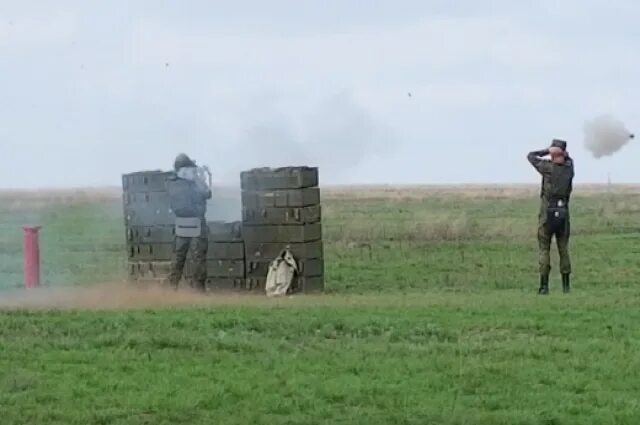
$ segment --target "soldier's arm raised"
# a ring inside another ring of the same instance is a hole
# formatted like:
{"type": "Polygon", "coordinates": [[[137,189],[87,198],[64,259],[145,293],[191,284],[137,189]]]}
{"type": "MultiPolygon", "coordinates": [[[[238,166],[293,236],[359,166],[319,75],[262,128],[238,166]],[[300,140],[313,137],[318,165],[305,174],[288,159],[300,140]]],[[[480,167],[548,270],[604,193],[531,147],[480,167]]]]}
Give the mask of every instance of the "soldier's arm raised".
{"type": "Polygon", "coordinates": [[[204,181],[200,179],[196,179],[195,182],[195,186],[198,193],[205,199],[211,199],[212,195],[212,191],[204,181]]]}
{"type": "Polygon", "coordinates": [[[549,153],[548,148],[543,150],[533,151],[528,153],[527,158],[531,164],[539,173],[543,174],[549,172],[549,166],[550,162],[541,158],[549,153]]]}
{"type": "Polygon", "coordinates": [[[565,155],[565,165],[567,165],[571,167],[573,171],[574,166],[574,162],[572,158],[570,156],[568,152],[566,152],[565,155]]]}
{"type": "Polygon", "coordinates": [[[570,198],[572,194],[573,190],[573,179],[575,175],[574,162],[572,158],[570,157],[568,152],[566,152],[565,155],[565,163],[564,165],[569,167],[571,171],[571,184],[570,184],[568,197],[570,198]]]}
{"type": "Polygon", "coordinates": [[[212,198],[212,193],[211,189],[207,187],[203,187],[202,189],[201,187],[201,193],[203,197],[207,200],[212,198]]]}

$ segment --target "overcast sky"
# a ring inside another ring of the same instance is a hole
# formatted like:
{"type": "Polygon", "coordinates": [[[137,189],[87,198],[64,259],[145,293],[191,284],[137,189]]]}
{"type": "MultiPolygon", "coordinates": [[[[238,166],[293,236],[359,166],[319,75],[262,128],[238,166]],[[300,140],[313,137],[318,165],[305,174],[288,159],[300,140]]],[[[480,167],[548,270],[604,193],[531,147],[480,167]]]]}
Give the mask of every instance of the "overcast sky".
{"type": "Polygon", "coordinates": [[[252,166],[320,165],[322,183],[435,183],[538,182],[538,177],[526,161],[526,152],[547,146],[554,137],[566,138],[576,163],[577,182],[604,182],[609,171],[614,182],[640,182],[638,144],[627,145],[617,155],[596,161],[583,147],[583,121],[601,114],[613,114],[633,130],[639,124],[640,2],[623,0],[447,1],[264,0],[200,1],[60,1],[0,0],[0,144],[1,150],[0,187],[119,185],[122,172],[171,167],[174,156],[183,151],[210,165],[217,180],[236,182],[238,171],[252,166]]]}

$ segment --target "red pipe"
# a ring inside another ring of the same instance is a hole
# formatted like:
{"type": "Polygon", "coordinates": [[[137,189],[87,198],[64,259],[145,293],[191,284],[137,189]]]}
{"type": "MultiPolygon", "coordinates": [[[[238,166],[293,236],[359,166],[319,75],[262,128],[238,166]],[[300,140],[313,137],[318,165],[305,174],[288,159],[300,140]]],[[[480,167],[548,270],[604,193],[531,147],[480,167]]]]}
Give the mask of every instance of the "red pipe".
{"type": "Polygon", "coordinates": [[[40,286],[40,263],[39,240],[39,233],[40,226],[23,226],[24,272],[24,284],[26,288],[34,288],[40,286]]]}

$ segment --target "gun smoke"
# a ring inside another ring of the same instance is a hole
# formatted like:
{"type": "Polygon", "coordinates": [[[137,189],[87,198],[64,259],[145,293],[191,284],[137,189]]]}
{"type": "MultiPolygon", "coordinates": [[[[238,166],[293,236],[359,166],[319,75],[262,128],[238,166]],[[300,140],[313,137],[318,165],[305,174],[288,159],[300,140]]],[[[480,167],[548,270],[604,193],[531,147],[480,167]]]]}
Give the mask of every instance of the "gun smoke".
{"type": "Polygon", "coordinates": [[[209,205],[208,219],[230,221],[239,219],[241,210],[239,179],[240,172],[256,167],[313,166],[320,168],[321,184],[333,183],[348,180],[354,167],[369,159],[384,154],[398,143],[390,127],[378,119],[365,107],[361,105],[348,93],[344,92],[322,97],[314,102],[295,102],[300,99],[283,101],[270,99],[253,104],[244,112],[245,118],[240,122],[235,122],[221,111],[221,116],[227,116],[231,131],[229,142],[212,146],[215,151],[211,157],[198,158],[200,162],[212,166],[215,186],[223,181],[226,186],[222,194],[217,188],[209,205]]]}
{"type": "Polygon", "coordinates": [[[348,93],[339,93],[334,95],[327,96],[311,104],[304,102],[297,108],[290,104],[284,108],[277,102],[260,104],[258,112],[250,112],[247,119],[237,130],[237,138],[227,146],[224,156],[227,160],[218,165],[218,171],[233,178],[241,171],[255,167],[269,166],[273,167],[304,165],[320,167],[322,181],[336,181],[348,178],[354,167],[368,159],[385,153],[396,141],[392,131],[385,123],[381,122],[365,107],[361,105],[348,93]]]}
{"type": "Polygon", "coordinates": [[[584,143],[586,148],[592,153],[595,158],[599,158],[612,155],[633,139],[634,135],[628,130],[622,122],[608,115],[602,115],[586,122],[584,126],[584,143]]]}

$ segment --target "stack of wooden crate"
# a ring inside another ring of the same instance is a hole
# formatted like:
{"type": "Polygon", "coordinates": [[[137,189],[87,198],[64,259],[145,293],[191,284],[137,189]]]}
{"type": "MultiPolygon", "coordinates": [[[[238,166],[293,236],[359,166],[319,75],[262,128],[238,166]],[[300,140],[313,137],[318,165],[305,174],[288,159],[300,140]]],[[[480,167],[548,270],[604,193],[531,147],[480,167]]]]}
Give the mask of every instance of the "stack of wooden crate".
{"type": "Polygon", "coordinates": [[[267,168],[258,168],[241,173],[243,235],[244,239],[247,290],[264,291],[269,265],[283,250],[288,248],[296,259],[299,272],[292,286],[293,291],[306,292],[322,291],[324,287],[324,269],[319,181],[317,168],[307,167],[286,167],[277,169],[267,168]]]}
{"type": "Polygon", "coordinates": [[[122,179],[124,216],[126,235],[129,278],[133,280],[163,280],[168,276],[170,263],[174,250],[174,227],[175,217],[171,209],[166,184],[169,173],[160,171],[144,171],[124,175],[122,179]]]}

